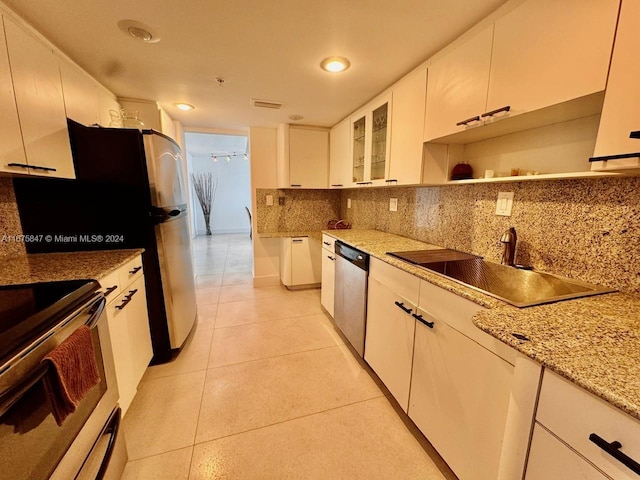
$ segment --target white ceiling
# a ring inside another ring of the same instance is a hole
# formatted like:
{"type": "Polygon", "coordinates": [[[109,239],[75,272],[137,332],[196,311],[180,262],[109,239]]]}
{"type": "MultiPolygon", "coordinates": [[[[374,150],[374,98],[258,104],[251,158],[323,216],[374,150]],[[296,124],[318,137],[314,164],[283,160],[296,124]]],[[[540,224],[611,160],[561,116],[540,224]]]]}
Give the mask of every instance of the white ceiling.
{"type": "Polygon", "coordinates": [[[505,0],[235,0],[3,0],[9,6],[118,96],[158,101],[167,112],[186,126],[225,129],[245,129],[250,126],[271,126],[288,121],[289,114],[299,114],[305,117],[298,123],[332,126],[457,37],[502,4],[505,0]],[[117,28],[117,21],[130,18],[144,23],[161,35],[160,43],[146,44],[126,36],[117,28]],[[352,68],[340,74],[329,74],[319,69],[322,58],[336,55],[350,58],[352,68]],[[249,104],[251,98],[282,102],[286,105],[279,111],[253,108],[249,104]],[[173,102],[187,102],[197,106],[193,112],[182,112],[173,107],[173,102]],[[223,88],[215,83],[216,76],[226,79],[223,88]]]}

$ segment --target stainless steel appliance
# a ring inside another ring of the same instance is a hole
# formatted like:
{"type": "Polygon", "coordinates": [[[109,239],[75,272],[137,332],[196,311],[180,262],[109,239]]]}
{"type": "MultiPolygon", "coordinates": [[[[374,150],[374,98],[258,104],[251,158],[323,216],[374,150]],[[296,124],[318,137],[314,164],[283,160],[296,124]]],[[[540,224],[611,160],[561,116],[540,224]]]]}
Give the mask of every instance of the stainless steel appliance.
{"type": "Polygon", "coordinates": [[[364,355],[364,347],[366,320],[368,272],[369,266],[369,255],[339,241],[336,241],[334,246],[336,255],[335,272],[334,307],[334,321],[351,344],[362,358],[364,355]]]}
{"type": "Polygon", "coordinates": [[[28,253],[133,248],[144,248],[143,259],[150,327],[155,364],[171,359],[173,349],[180,348],[194,325],[196,314],[195,290],[188,222],[187,202],[183,182],[180,148],[173,140],[155,131],[145,130],[86,127],[70,120],[69,129],[77,180],[22,178],[13,180],[24,233],[39,235],[32,238],[40,241],[26,244],[28,253]]]}
{"type": "Polygon", "coordinates": [[[127,460],[124,438],[120,429],[120,410],[117,406],[118,393],[103,295],[98,291],[99,285],[94,280],[69,281],[0,287],[0,427],[0,480],[30,479],[119,479],[127,460]],[[47,374],[47,366],[40,361],[81,325],[90,326],[100,380],[80,402],[76,410],[59,427],[51,413],[41,379],[47,374]]]}

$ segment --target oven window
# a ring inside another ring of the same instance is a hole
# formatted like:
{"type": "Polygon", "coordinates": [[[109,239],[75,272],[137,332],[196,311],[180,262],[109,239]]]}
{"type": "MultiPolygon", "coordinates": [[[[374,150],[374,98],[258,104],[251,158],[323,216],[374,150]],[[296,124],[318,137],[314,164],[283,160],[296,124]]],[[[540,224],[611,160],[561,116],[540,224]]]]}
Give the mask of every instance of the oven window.
{"type": "Polygon", "coordinates": [[[98,328],[92,328],[92,337],[101,380],[80,403],[76,411],[66,418],[62,426],[58,426],[51,413],[42,382],[40,380],[19,399],[0,419],[0,480],[15,480],[19,479],[44,480],[49,478],[100,400],[107,388],[98,332],[98,328]]]}

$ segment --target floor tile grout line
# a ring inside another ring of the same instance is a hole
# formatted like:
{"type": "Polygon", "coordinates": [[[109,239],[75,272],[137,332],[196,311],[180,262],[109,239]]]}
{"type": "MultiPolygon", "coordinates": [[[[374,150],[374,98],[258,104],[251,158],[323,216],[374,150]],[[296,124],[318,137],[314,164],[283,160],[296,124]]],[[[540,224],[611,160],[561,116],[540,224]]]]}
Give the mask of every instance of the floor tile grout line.
{"type": "Polygon", "coordinates": [[[319,312],[317,313],[307,314],[282,317],[272,318],[265,320],[252,322],[221,326],[216,328],[236,327],[245,325],[258,324],[266,323],[279,320],[294,319],[309,316],[318,315],[324,312],[319,312]]]}
{"type": "Polygon", "coordinates": [[[128,463],[131,463],[149,459],[170,453],[171,453],[189,448],[193,450],[196,444],[192,444],[187,446],[175,448],[162,452],[156,453],[149,455],[137,458],[132,459],[128,459],[128,463]]]}
{"type": "Polygon", "coordinates": [[[339,344],[307,350],[295,352],[291,352],[278,355],[249,360],[243,361],[237,363],[208,367],[207,370],[212,370],[216,369],[223,368],[257,362],[271,359],[278,358],[311,352],[330,349],[331,348],[338,348],[345,345],[343,342],[339,344]]]}
{"type": "Polygon", "coordinates": [[[381,398],[386,398],[387,396],[381,392],[381,394],[360,400],[314,412],[294,417],[268,424],[238,432],[233,433],[219,437],[194,443],[193,447],[207,443],[216,441],[240,435],[274,426],[301,419],[326,413],[332,411],[360,404],[381,398]]]}

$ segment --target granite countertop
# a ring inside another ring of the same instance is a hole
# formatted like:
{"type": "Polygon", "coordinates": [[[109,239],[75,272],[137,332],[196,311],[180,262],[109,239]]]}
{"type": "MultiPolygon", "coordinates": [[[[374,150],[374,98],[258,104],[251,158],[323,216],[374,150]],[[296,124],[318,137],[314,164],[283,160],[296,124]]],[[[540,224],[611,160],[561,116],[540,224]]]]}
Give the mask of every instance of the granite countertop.
{"type": "Polygon", "coordinates": [[[15,255],[2,258],[2,268],[0,272],[0,285],[10,285],[51,281],[81,279],[100,279],[115,270],[142,253],[143,249],[128,249],[124,250],[95,251],[83,252],[57,253],[15,255]]]}
{"type": "Polygon", "coordinates": [[[443,248],[405,237],[372,230],[322,231],[379,259],[487,308],[473,316],[473,322],[477,327],[608,402],[640,420],[640,297],[618,292],[524,308],[518,308],[386,254],[390,251],[396,251],[443,248]],[[517,340],[512,333],[524,335],[528,340],[517,340]]]}
{"type": "Polygon", "coordinates": [[[278,238],[301,237],[307,237],[321,243],[322,237],[322,231],[279,231],[277,232],[258,232],[257,236],[261,238],[278,238]]]}

